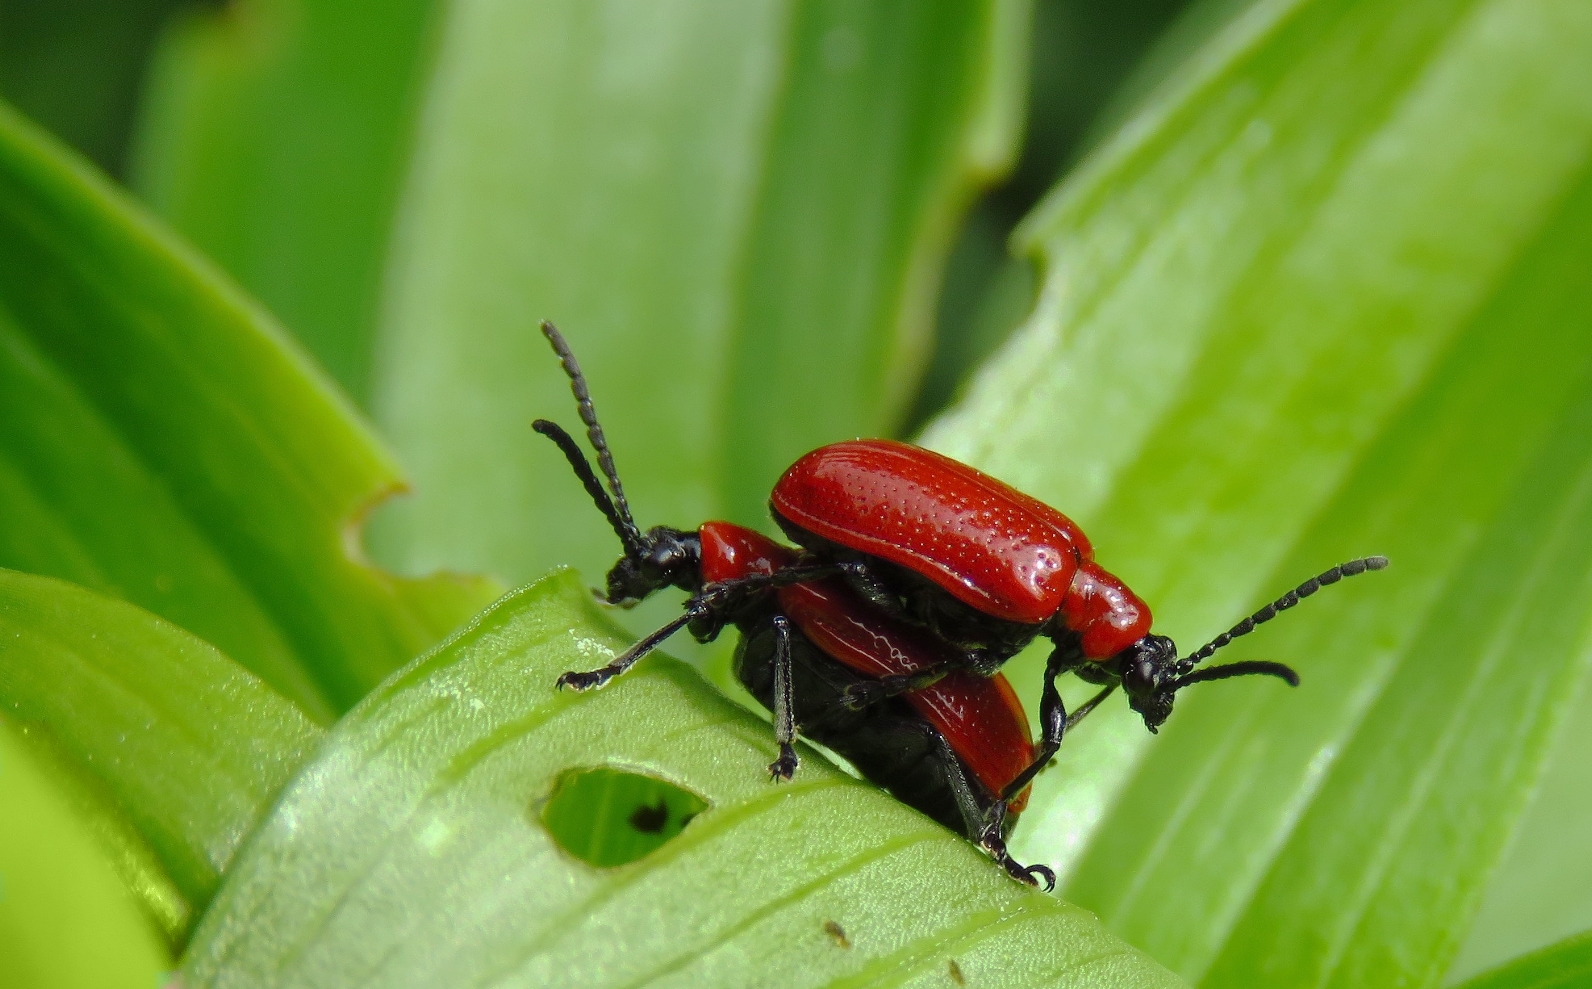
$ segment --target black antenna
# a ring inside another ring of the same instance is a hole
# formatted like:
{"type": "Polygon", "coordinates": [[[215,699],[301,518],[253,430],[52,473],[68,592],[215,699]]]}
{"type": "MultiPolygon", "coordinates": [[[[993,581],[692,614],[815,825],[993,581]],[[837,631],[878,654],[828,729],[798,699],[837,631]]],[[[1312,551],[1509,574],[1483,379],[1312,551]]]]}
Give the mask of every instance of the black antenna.
{"type": "Polygon", "coordinates": [[[533,430],[551,439],[560,449],[596,505],[608,520],[625,548],[627,556],[634,558],[643,554],[644,550],[634,524],[620,517],[608,493],[603,487],[594,470],[574,439],[560,426],[548,420],[538,419],[532,422],[533,430]]]}
{"type": "MultiPolygon", "coordinates": [[[[599,466],[607,480],[613,498],[593,499],[609,518],[630,556],[640,556],[642,541],[641,534],[631,515],[613,459],[597,417],[584,374],[567,343],[552,322],[543,320],[541,330],[551,345],[570,381],[580,418],[586,426],[588,439],[597,453],[599,466]]],[[[594,491],[594,479],[589,464],[577,448],[567,446],[552,433],[533,424],[533,428],[552,439],[558,444],[590,492],[594,491]],[[580,465],[575,462],[578,454],[580,465]]],[[[558,428],[558,433],[568,439],[568,434],[558,428]]]]}
{"type": "Polygon", "coordinates": [[[1199,670],[1177,677],[1174,681],[1174,689],[1180,689],[1192,683],[1230,678],[1235,676],[1261,674],[1276,676],[1296,687],[1300,684],[1298,675],[1292,668],[1280,663],[1265,661],[1242,661],[1199,670]]]}
{"type": "MultiPolygon", "coordinates": [[[[1316,592],[1323,587],[1336,583],[1343,578],[1386,568],[1390,562],[1384,556],[1373,556],[1342,563],[1303,583],[1234,626],[1179,662],[1184,669],[1194,666],[1237,638],[1247,634],[1316,592]]],[[[1220,677],[1195,674],[1179,677],[1179,683],[1184,684],[1207,679],[1216,679],[1239,675],[1246,672],[1270,673],[1297,683],[1297,675],[1288,676],[1268,667],[1278,666],[1292,674],[1292,670],[1277,664],[1261,664],[1269,668],[1238,670],[1237,667],[1248,667],[1255,664],[1237,663],[1203,672],[1213,674],[1220,670],[1234,670],[1220,677]]]]}

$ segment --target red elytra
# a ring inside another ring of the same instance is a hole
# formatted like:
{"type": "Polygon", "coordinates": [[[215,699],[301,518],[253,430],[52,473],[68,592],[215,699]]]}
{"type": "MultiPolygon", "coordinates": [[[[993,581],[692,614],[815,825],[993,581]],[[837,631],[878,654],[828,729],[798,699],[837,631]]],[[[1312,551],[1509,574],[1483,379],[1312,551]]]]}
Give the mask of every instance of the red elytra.
{"type": "MultiPolygon", "coordinates": [[[[999,794],[1029,766],[1035,756],[1028,718],[1008,680],[1000,673],[987,677],[957,669],[924,688],[903,695],[903,700],[941,733],[968,770],[991,793],[999,794]]],[[[947,648],[928,634],[891,619],[866,606],[837,579],[779,587],[776,593],[783,613],[824,653],[856,672],[872,678],[915,673],[949,659],[947,648]]],[[[700,526],[702,578],[713,584],[757,574],[771,574],[793,562],[794,553],[758,533],[728,522],[712,521],[700,526]]],[[[1026,788],[1008,803],[1014,815],[1026,806],[1030,790],[1026,788]]]]}
{"type": "Polygon", "coordinates": [[[1038,627],[1059,617],[1067,629],[1079,634],[1085,658],[1099,661],[1111,658],[1145,636],[1153,623],[1150,609],[1123,582],[1094,562],[1092,546],[1077,525],[1057,510],[981,472],[929,450],[894,441],[870,439],[826,445],[798,459],[778,481],[769,500],[775,515],[797,530],[907,569],[929,580],[965,604],[996,619],[1038,627]]]}

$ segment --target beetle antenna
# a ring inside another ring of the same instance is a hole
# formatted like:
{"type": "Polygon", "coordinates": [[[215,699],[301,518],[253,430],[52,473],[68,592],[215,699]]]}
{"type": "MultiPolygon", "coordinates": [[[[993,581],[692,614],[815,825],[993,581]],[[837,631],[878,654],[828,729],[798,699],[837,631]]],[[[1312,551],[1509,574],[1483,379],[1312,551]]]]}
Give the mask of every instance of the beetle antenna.
{"type": "MultiPolygon", "coordinates": [[[[1326,586],[1336,583],[1343,578],[1386,568],[1390,562],[1385,556],[1373,556],[1342,563],[1308,580],[1237,624],[1179,662],[1184,669],[1194,666],[1237,638],[1247,634],[1326,586]]],[[[1231,669],[1247,664],[1231,664],[1210,671],[1231,669]]],[[[1191,674],[1179,678],[1180,683],[1193,682],[1191,674]]],[[[1287,679],[1283,674],[1268,670],[1256,670],[1253,672],[1272,672],[1287,679]]],[[[1235,672],[1226,676],[1241,675],[1235,672]]]]}
{"type": "Polygon", "coordinates": [[[626,550],[626,555],[633,558],[643,555],[644,549],[635,525],[619,515],[610,497],[584,454],[574,439],[559,424],[543,419],[537,419],[532,422],[532,430],[551,439],[560,449],[596,505],[608,520],[626,550]]]}
{"type": "Polygon", "coordinates": [[[1292,668],[1280,663],[1265,661],[1242,661],[1199,670],[1180,676],[1173,681],[1173,690],[1179,690],[1192,683],[1224,679],[1237,676],[1261,674],[1275,676],[1287,682],[1292,686],[1299,686],[1299,676],[1292,668]]]}
{"type": "MultiPolygon", "coordinates": [[[[543,320],[540,329],[551,345],[571,383],[571,390],[576,400],[579,416],[587,428],[587,436],[597,454],[598,464],[607,480],[612,497],[605,509],[602,501],[597,504],[614,523],[629,554],[638,556],[642,538],[629,509],[611,452],[598,419],[585,377],[570,347],[552,322],[543,320]]],[[[590,474],[589,465],[582,477],[583,483],[590,474]]],[[[569,450],[559,443],[568,458],[569,450]]],[[[583,473],[580,467],[575,466],[577,474],[583,473]]],[[[588,483],[588,492],[593,487],[588,483]]]]}

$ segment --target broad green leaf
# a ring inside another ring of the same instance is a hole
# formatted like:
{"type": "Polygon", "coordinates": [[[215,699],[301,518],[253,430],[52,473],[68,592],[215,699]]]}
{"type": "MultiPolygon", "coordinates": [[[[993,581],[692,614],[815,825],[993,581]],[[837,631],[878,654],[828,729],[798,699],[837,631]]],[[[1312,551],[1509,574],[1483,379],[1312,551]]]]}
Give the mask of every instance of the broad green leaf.
{"type": "Polygon", "coordinates": [[[1467,940],[1446,980],[1450,985],[1500,961],[1525,954],[1592,927],[1592,843],[1585,839],[1588,821],[1592,819],[1592,773],[1586,754],[1592,751],[1592,690],[1584,684],[1577,705],[1557,742],[1537,792],[1486,895],[1467,940]]]}
{"type": "Polygon", "coordinates": [[[94,839],[53,786],[49,771],[33,762],[28,748],[0,721],[0,985],[33,989],[150,989],[161,984],[171,962],[157,934],[125,890],[94,839]]]}
{"type": "Polygon", "coordinates": [[[297,708],[212,647],[139,608],[51,578],[0,570],[0,713],[47,757],[56,786],[71,786],[81,819],[92,821],[103,846],[116,849],[115,862],[123,880],[175,941],[215,891],[219,876],[292,773],[311,753],[322,734],[297,708]]]}
{"type": "Polygon", "coordinates": [[[776,752],[768,726],[727,701],[689,668],[658,655],[600,692],[578,695],[552,689],[558,672],[600,664],[625,644],[569,571],[505,597],[442,647],[385,683],[341,722],[238,859],[183,962],[186,986],[439,985],[561,986],[947,985],[951,961],[976,986],[1174,986],[1179,983],[1152,961],[1107,934],[1089,914],[1010,880],[972,845],[808,752],[794,784],[771,784],[764,769],[776,752]],[[708,804],[672,841],[627,866],[597,869],[560,851],[542,824],[542,805],[568,770],[606,767],[651,775],[698,795],[708,804]],[[844,931],[849,949],[827,930],[826,921],[844,931]]]}
{"type": "Polygon", "coordinates": [[[1007,163],[1016,142],[1028,10],[1021,0],[868,3],[718,0],[676,3],[489,0],[450,8],[401,215],[378,362],[375,409],[417,482],[417,498],[392,508],[377,548],[408,571],[459,565],[522,579],[564,563],[596,575],[613,562],[615,545],[556,451],[528,428],[539,415],[574,422],[568,387],[535,327],[545,317],[561,325],[591,376],[599,407],[641,522],[691,525],[715,515],[766,526],[766,491],[795,455],[834,437],[884,431],[904,412],[923,356],[941,262],[965,201],[1007,163]]]}
{"type": "Polygon", "coordinates": [[[1463,983],[1461,989],[1582,989],[1592,983],[1592,932],[1584,932],[1480,975],[1463,983]]]}
{"type": "Polygon", "coordinates": [[[173,23],[151,66],[134,165],[134,185],[155,210],[233,275],[287,325],[357,402],[366,398],[381,274],[428,54],[433,0],[241,0],[173,23]]]}
{"type": "MultiPolygon", "coordinates": [[[[1587,661],[1589,409],[1592,289],[1583,267],[1592,243],[1592,10],[1572,1],[1371,3],[1310,0],[1255,4],[1219,33],[1028,223],[1026,238],[1047,268],[1036,315],[928,442],[995,472],[1085,522],[1101,559],[1156,605],[1157,627],[1191,648],[1308,574],[1349,556],[1386,551],[1394,569],[1336,589],[1229,652],[1296,663],[1302,687],[1239,680],[1191,690],[1165,732],[1153,740],[1120,704],[1074,734],[1056,771],[1041,779],[1019,847],[1071,874],[1065,892],[1184,977],[1212,985],[1434,985],[1455,953],[1587,661]]],[[[1018,686],[1037,694],[1037,655],[1011,664],[1018,686]]]]}
{"type": "Polygon", "coordinates": [[[412,582],[393,578],[348,555],[364,511],[402,483],[391,460],[347,406],[254,305],[105,183],[10,111],[0,107],[0,566],[52,575],[126,599],[209,640],[319,719],[351,704],[380,678],[429,645],[485,601],[489,589],[454,577],[412,582]]]}

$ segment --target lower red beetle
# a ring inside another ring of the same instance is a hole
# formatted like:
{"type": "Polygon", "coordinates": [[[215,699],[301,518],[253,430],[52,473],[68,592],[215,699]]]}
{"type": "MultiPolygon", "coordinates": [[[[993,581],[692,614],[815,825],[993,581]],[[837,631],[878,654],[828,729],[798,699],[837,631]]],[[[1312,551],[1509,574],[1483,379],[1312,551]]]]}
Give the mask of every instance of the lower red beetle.
{"type": "Polygon", "coordinates": [[[600,669],[562,674],[556,685],[581,690],[602,686],[683,627],[705,643],[733,624],[741,634],[735,666],[741,682],[773,715],[780,755],[769,768],[774,779],[789,779],[799,766],[793,743],[799,733],[829,746],[898,798],[979,843],[1016,878],[1051,888],[1055,876],[1043,866],[1022,866],[1007,855],[1004,840],[1035,776],[1054,757],[1066,732],[1120,685],[1152,732],[1169,716],[1176,691],[1196,682],[1263,673],[1297,684],[1297,674],[1278,662],[1239,662],[1196,671],[1200,661],[1325,585],[1387,564],[1381,556],[1346,562],[1306,582],[1182,660],[1168,638],[1150,634],[1150,609],[1125,585],[1094,562],[1088,538],[1063,514],[963,464],[893,440],[862,440],[821,447],[797,461],[777,484],[770,502],[775,519],[801,548],[792,550],[731,522],[706,522],[693,533],[660,525],[643,532],[635,525],[579,364],[554,326],[541,327],[563,364],[607,488],[569,433],[547,419],[533,426],[556,443],[621,541],[625,553],[607,575],[606,601],[626,607],[667,586],[688,591],[685,612],[600,669]],[[1054,642],[1041,701],[1041,742],[1035,747],[1022,708],[997,667],[1040,634],[1054,642]],[[1055,685],[1066,671],[1104,688],[1070,717],[1055,685]]]}

